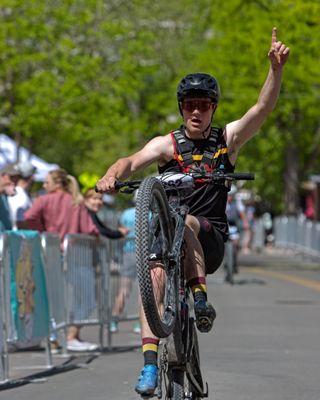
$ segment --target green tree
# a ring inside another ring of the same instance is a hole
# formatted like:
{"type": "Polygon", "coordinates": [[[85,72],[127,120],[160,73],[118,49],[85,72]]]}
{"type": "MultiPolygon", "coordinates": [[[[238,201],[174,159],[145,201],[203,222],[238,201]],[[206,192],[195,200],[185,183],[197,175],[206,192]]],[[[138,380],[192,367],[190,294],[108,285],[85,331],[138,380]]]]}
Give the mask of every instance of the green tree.
{"type": "Polygon", "coordinates": [[[240,155],[237,169],[255,171],[257,178],[255,184],[260,194],[275,205],[278,210],[282,208],[289,212],[297,212],[299,183],[311,173],[319,170],[319,121],[318,112],[320,75],[318,65],[319,58],[318,45],[320,39],[319,18],[320,4],[314,1],[292,1],[288,0],[268,1],[255,1],[245,2],[234,0],[229,2],[216,1],[211,8],[211,19],[208,30],[211,37],[208,42],[208,47],[199,61],[199,66],[215,73],[221,82],[223,96],[217,118],[223,124],[241,117],[248,108],[255,103],[269,66],[267,54],[269,48],[272,26],[278,26],[278,37],[291,47],[291,54],[284,71],[283,84],[279,100],[275,110],[261,129],[260,133],[245,146],[240,155]],[[219,19],[216,13],[219,9],[219,19]]]}
{"type": "Polygon", "coordinates": [[[176,106],[175,90],[181,76],[193,71],[212,72],[221,83],[222,99],[214,119],[221,126],[242,116],[249,107],[254,104],[267,73],[269,63],[267,57],[272,27],[277,25],[279,36],[293,51],[285,68],[282,91],[277,107],[257,136],[248,143],[241,152],[237,166],[238,170],[250,170],[256,172],[257,178],[253,185],[261,196],[272,202],[278,210],[285,208],[291,212],[296,210],[299,181],[319,169],[320,134],[318,113],[319,93],[319,3],[311,0],[251,0],[246,2],[239,0],[200,0],[196,2],[188,0],[167,3],[148,0],[121,1],[83,0],[74,1],[58,0],[54,2],[1,0],[0,16],[0,128],[49,161],[57,163],[77,176],[84,172],[101,175],[116,158],[134,151],[156,134],[162,134],[179,125],[180,117],[176,106]]]}

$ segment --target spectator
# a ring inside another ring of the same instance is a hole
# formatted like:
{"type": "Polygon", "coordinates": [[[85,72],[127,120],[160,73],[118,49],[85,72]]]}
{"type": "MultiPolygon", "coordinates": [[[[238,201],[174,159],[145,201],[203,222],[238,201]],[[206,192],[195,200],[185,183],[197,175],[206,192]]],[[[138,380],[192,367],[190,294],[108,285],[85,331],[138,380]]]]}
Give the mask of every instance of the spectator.
{"type": "Polygon", "coordinates": [[[23,221],[24,217],[24,212],[28,210],[31,206],[32,202],[28,192],[33,182],[33,176],[37,169],[32,165],[30,161],[25,161],[17,164],[19,175],[16,187],[16,194],[8,198],[8,201],[11,213],[12,223],[13,229],[17,229],[17,221],[23,221]]]}
{"type": "Polygon", "coordinates": [[[9,206],[8,201],[8,196],[13,196],[15,193],[15,187],[19,177],[19,171],[16,164],[9,164],[5,166],[0,170],[0,231],[8,230],[12,229],[11,215],[9,206]]]}
{"type": "Polygon", "coordinates": [[[247,217],[248,223],[248,229],[244,231],[243,244],[242,252],[245,254],[249,254],[251,251],[254,233],[255,215],[255,206],[254,201],[251,197],[246,204],[246,208],[245,211],[247,217]]]}
{"type": "MultiPolygon", "coordinates": [[[[110,331],[114,333],[118,331],[118,320],[124,309],[126,300],[130,294],[134,280],[136,279],[136,266],[135,243],[135,208],[134,206],[137,193],[136,190],[134,198],[133,206],[123,211],[120,218],[120,225],[126,227],[129,232],[123,247],[123,260],[122,267],[120,271],[121,276],[119,290],[117,294],[112,312],[112,320],[110,326],[110,331]]],[[[140,334],[141,330],[139,322],[138,322],[133,325],[133,332],[140,334]]]]}
{"type": "MultiPolygon", "coordinates": [[[[24,214],[25,218],[24,225],[31,229],[37,230],[41,232],[47,232],[58,233],[62,242],[66,234],[79,233],[99,235],[99,233],[83,203],[83,199],[81,195],[75,178],[69,175],[63,169],[60,169],[49,172],[44,183],[44,187],[47,193],[36,199],[30,209],[24,214]]],[[[96,350],[98,345],[80,340],[80,326],[74,326],[68,328],[67,343],[67,349],[73,351],[81,351],[96,350]]],[[[75,281],[69,282],[74,286],[83,284],[82,280],[87,278],[79,270],[78,277],[71,277],[75,281]]],[[[82,300],[77,298],[73,300],[78,304],[82,300]]]]}
{"type": "Polygon", "coordinates": [[[127,235],[130,230],[122,226],[115,230],[108,228],[99,218],[97,214],[101,209],[103,205],[103,197],[101,193],[97,193],[94,189],[88,189],[84,195],[84,202],[93,221],[100,233],[102,235],[112,239],[117,239],[122,238],[127,235]]]}
{"type": "Polygon", "coordinates": [[[263,213],[262,217],[262,221],[264,229],[265,239],[265,246],[268,248],[272,248],[274,243],[273,224],[273,217],[272,213],[267,210],[263,213]]]}
{"type": "Polygon", "coordinates": [[[316,199],[317,185],[313,182],[307,182],[303,184],[303,188],[305,189],[305,196],[304,200],[305,200],[304,214],[307,219],[314,220],[316,219],[316,199]]]}

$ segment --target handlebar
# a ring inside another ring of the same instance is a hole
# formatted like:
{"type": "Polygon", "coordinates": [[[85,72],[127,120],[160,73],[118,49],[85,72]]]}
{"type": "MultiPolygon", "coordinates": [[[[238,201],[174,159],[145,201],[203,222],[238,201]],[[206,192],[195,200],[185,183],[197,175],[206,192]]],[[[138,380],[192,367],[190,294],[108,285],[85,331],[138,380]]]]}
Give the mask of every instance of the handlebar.
{"type": "Polygon", "coordinates": [[[255,178],[254,174],[253,173],[245,172],[242,172],[238,173],[228,173],[224,174],[228,180],[228,176],[229,178],[230,176],[231,180],[254,180],[255,178]]]}
{"type": "MultiPolygon", "coordinates": [[[[209,184],[211,183],[228,181],[243,180],[254,180],[254,174],[249,172],[231,173],[224,173],[219,171],[212,173],[202,172],[180,173],[165,173],[156,177],[161,181],[165,188],[176,189],[181,189],[184,187],[192,187],[196,181],[209,184]]],[[[131,194],[137,189],[138,189],[142,181],[143,180],[133,180],[131,181],[116,181],[115,185],[115,189],[123,193],[127,193],[131,194]]],[[[95,192],[100,192],[96,186],[95,188],[95,192]]]]}
{"type": "Polygon", "coordinates": [[[132,188],[132,192],[137,189],[138,189],[142,181],[143,180],[133,180],[131,181],[123,181],[125,182],[120,181],[116,181],[115,185],[115,189],[118,190],[122,189],[123,188],[128,187],[132,188]]]}

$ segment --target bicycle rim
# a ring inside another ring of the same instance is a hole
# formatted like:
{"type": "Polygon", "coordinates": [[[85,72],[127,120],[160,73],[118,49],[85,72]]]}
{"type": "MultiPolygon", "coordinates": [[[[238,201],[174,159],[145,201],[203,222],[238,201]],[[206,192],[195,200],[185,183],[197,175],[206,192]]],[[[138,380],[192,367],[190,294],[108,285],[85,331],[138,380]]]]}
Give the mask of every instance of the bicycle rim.
{"type": "Polygon", "coordinates": [[[196,329],[193,320],[191,320],[189,326],[190,337],[192,338],[190,341],[190,346],[188,350],[187,361],[186,365],[188,384],[188,389],[189,395],[191,399],[198,399],[202,398],[201,394],[203,393],[204,389],[203,381],[200,366],[200,358],[198,341],[196,329]]]}
{"type": "Polygon", "coordinates": [[[185,372],[183,369],[170,370],[168,376],[169,382],[168,391],[165,398],[167,400],[182,400],[187,399],[198,400],[202,399],[198,395],[196,390],[188,380],[185,372]]]}
{"type": "Polygon", "coordinates": [[[177,311],[178,297],[176,268],[169,265],[169,254],[171,250],[174,233],[168,203],[165,192],[160,182],[155,178],[151,177],[144,180],[140,186],[137,199],[136,210],[136,245],[137,271],[141,297],[143,308],[149,325],[154,335],[161,338],[166,337],[171,333],[174,327],[177,311]]]}
{"type": "Polygon", "coordinates": [[[169,385],[168,390],[169,388],[169,391],[166,396],[166,400],[184,400],[185,398],[185,389],[184,385],[185,377],[185,372],[181,369],[170,369],[168,372],[169,385]]]}

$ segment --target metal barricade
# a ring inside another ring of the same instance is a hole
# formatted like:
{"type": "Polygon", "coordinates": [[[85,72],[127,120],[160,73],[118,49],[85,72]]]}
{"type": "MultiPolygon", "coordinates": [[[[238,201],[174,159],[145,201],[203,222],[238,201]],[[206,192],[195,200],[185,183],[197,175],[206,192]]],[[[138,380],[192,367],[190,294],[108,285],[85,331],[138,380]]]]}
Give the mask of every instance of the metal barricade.
{"type": "MultiPolygon", "coordinates": [[[[297,234],[296,239],[297,237],[297,245],[303,246],[305,241],[305,220],[306,219],[298,217],[300,218],[297,218],[297,222],[296,226],[297,234]]],[[[285,246],[288,244],[285,242],[284,241],[283,246],[285,246]]]]}
{"type": "Polygon", "coordinates": [[[3,295],[2,297],[4,301],[3,306],[4,325],[6,330],[5,341],[14,341],[17,339],[17,335],[16,330],[14,325],[14,321],[13,314],[11,308],[11,282],[10,259],[10,250],[7,235],[3,234],[1,236],[1,271],[3,290],[3,295]]]}
{"type": "Polygon", "coordinates": [[[316,252],[320,253],[320,224],[319,222],[315,222],[317,223],[314,223],[314,230],[312,240],[312,249],[316,252]]]}
{"type": "MultiPolygon", "coordinates": [[[[117,306],[120,310],[118,319],[122,321],[138,319],[137,306],[138,302],[134,245],[134,239],[111,240],[101,237],[82,235],[66,235],[62,251],[58,234],[43,233],[41,237],[42,253],[47,293],[49,302],[50,334],[65,333],[69,326],[98,325],[100,346],[104,348],[104,325],[110,327],[112,312],[116,313],[117,306]]],[[[11,297],[10,252],[6,235],[2,235],[0,249],[1,249],[0,316],[1,322],[0,329],[3,334],[2,346],[0,346],[1,367],[1,376],[3,380],[7,378],[8,360],[7,343],[14,343],[17,339],[17,335],[10,301],[11,297]]],[[[111,347],[112,335],[108,328],[108,346],[111,347]]],[[[66,339],[62,343],[66,353],[66,339]]]]}
{"type": "Polygon", "coordinates": [[[265,243],[265,234],[264,229],[263,222],[262,218],[260,218],[255,220],[253,230],[253,248],[257,250],[258,251],[262,251],[264,247],[265,243]]]}
{"type": "Polygon", "coordinates": [[[66,311],[65,288],[65,281],[63,272],[62,255],[60,244],[60,239],[59,235],[50,233],[43,233],[41,236],[41,241],[44,260],[48,298],[49,298],[50,320],[50,329],[52,333],[66,325],[66,311]]]}
{"type": "Polygon", "coordinates": [[[1,380],[3,382],[9,379],[9,364],[8,345],[19,348],[27,348],[34,345],[44,339],[46,339],[46,364],[44,368],[52,368],[52,358],[49,344],[49,319],[47,294],[41,254],[40,238],[38,233],[33,231],[9,231],[2,234],[0,240],[0,274],[1,278],[0,289],[0,300],[2,328],[1,331],[1,380]]]}
{"type": "MultiPolygon", "coordinates": [[[[10,291],[5,289],[11,288],[6,283],[8,279],[7,267],[5,268],[7,256],[8,247],[6,245],[6,238],[3,234],[0,237],[0,355],[1,359],[0,372],[0,382],[5,382],[8,378],[9,369],[8,348],[7,344],[8,330],[7,317],[8,309],[8,305],[10,305],[10,291]]],[[[10,275],[9,277],[9,283],[10,281],[10,275]]]]}
{"type": "Polygon", "coordinates": [[[66,322],[66,326],[79,325],[99,325],[100,329],[99,334],[101,348],[103,348],[103,332],[105,317],[109,315],[108,298],[109,278],[108,247],[109,249],[108,241],[102,237],[98,238],[91,236],[75,234],[65,236],[63,247],[64,247],[63,267],[65,280],[66,322]]]}
{"type": "Polygon", "coordinates": [[[320,223],[308,220],[302,215],[297,217],[293,216],[280,216],[275,219],[275,243],[277,247],[286,248],[314,257],[320,258],[320,223]]]}
{"type": "MultiPolygon", "coordinates": [[[[121,267],[123,263],[123,239],[118,239],[116,240],[110,240],[109,245],[109,250],[108,255],[109,261],[110,275],[109,298],[109,303],[111,315],[115,305],[115,300],[120,288],[121,271],[121,267]]],[[[107,321],[108,323],[111,321],[107,321]]]]}
{"type": "Polygon", "coordinates": [[[288,218],[286,234],[286,240],[290,247],[295,248],[297,244],[296,235],[297,231],[296,228],[297,222],[295,217],[291,216],[288,217],[288,218]]]}
{"type": "MultiPolygon", "coordinates": [[[[101,349],[104,344],[104,326],[107,325],[108,347],[112,346],[112,337],[110,329],[110,323],[113,319],[112,312],[119,321],[124,321],[138,319],[137,309],[138,299],[137,290],[134,245],[134,239],[111,240],[103,237],[98,237],[79,234],[66,235],[63,245],[63,254],[61,258],[60,246],[58,236],[50,234],[42,234],[42,241],[43,250],[46,263],[46,270],[50,303],[51,331],[58,332],[63,328],[65,335],[68,327],[75,325],[81,326],[92,325],[99,325],[99,338],[101,349]]],[[[66,340],[62,343],[66,352],[66,340]]]]}
{"type": "Polygon", "coordinates": [[[110,303],[112,318],[118,321],[138,320],[138,316],[137,312],[138,306],[138,286],[136,276],[136,266],[135,243],[135,238],[125,238],[120,240],[110,240],[109,254],[110,270],[110,303]]]}

